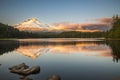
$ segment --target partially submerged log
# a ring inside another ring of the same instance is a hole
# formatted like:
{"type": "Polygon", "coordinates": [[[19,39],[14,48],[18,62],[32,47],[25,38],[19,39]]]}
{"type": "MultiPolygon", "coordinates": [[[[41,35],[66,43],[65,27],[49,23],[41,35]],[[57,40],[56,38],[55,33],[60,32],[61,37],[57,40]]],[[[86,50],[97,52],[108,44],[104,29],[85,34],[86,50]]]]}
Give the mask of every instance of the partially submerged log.
{"type": "Polygon", "coordinates": [[[39,73],[40,71],[40,66],[34,66],[30,68],[29,69],[29,65],[28,67],[25,63],[20,63],[22,64],[19,64],[9,68],[10,72],[19,74],[23,75],[27,75],[39,73]]]}

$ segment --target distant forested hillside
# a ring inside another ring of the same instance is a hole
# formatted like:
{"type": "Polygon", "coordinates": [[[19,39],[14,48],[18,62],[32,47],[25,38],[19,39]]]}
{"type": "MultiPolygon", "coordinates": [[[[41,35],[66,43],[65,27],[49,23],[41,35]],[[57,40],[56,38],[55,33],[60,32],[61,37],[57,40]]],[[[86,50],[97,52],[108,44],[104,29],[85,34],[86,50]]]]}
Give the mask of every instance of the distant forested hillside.
{"type": "Polygon", "coordinates": [[[74,31],[71,31],[67,32],[63,32],[59,34],[59,37],[63,37],[64,39],[64,37],[71,38],[97,38],[104,37],[105,33],[106,32],[80,32],[74,31]]]}
{"type": "Polygon", "coordinates": [[[0,23],[0,38],[6,38],[17,37],[17,33],[19,36],[18,32],[19,34],[19,30],[7,25],[0,23]]]}
{"type": "Polygon", "coordinates": [[[1,23],[0,24],[0,38],[26,38],[31,36],[33,34],[31,33],[20,31],[17,29],[5,24],[1,23]]]}

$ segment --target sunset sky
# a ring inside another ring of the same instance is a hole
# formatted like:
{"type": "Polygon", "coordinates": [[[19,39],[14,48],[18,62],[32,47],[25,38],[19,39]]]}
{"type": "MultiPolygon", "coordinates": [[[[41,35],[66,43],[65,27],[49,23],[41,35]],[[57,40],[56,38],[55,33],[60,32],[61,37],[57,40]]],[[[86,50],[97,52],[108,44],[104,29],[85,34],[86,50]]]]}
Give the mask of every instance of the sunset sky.
{"type": "Polygon", "coordinates": [[[12,25],[17,24],[29,18],[35,17],[39,19],[39,20],[44,22],[48,24],[57,23],[65,22],[74,23],[82,23],[80,24],[91,23],[89,24],[96,22],[97,20],[98,24],[100,21],[104,21],[104,17],[105,18],[109,18],[116,14],[119,14],[120,12],[120,0],[0,0],[0,22],[7,24],[8,24],[12,25]],[[103,20],[101,20],[102,18],[103,20]]]}

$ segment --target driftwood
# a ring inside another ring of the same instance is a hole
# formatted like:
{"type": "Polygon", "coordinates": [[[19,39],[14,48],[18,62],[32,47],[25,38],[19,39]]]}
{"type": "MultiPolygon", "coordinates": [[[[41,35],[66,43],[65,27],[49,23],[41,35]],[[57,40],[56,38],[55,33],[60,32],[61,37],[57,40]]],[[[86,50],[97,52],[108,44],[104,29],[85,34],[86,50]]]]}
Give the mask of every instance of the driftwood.
{"type": "Polygon", "coordinates": [[[40,66],[34,66],[30,68],[28,67],[30,66],[28,66],[24,63],[20,64],[19,64],[9,68],[10,72],[19,74],[23,75],[27,75],[39,73],[40,71],[40,66]]]}

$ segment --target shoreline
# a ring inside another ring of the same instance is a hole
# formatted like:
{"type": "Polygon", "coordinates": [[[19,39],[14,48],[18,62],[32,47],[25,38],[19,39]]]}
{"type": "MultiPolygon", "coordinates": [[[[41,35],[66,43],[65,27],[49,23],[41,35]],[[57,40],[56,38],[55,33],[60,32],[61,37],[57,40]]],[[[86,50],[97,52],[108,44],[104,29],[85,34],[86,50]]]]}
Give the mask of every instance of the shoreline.
{"type": "Polygon", "coordinates": [[[120,40],[120,38],[115,39],[109,38],[0,38],[0,40],[12,40],[25,39],[91,39],[104,40],[120,40]]]}

